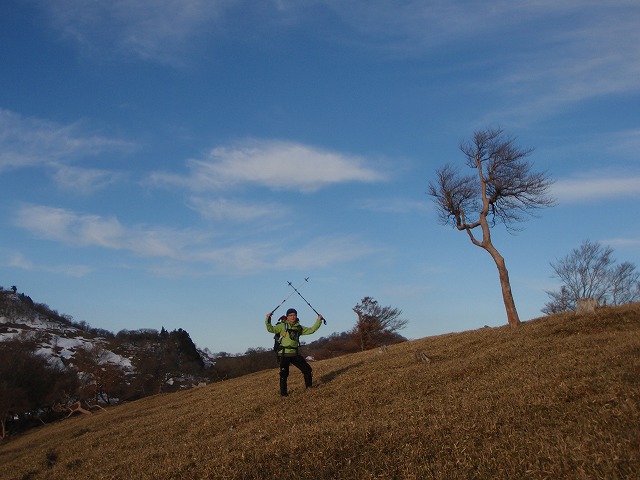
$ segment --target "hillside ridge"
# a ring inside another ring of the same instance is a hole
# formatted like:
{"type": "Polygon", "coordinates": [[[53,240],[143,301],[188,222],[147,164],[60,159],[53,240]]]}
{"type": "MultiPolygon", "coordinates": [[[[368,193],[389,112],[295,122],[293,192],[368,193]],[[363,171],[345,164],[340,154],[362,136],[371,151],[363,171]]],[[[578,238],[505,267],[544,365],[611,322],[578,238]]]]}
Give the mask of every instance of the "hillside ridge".
{"type": "Polygon", "coordinates": [[[519,328],[497,327],[431,337],[313,363],[316,387],[306,392],[299,372],[292,370],[290,381],[291,396],[283,400],[277,394],[277,369],[273,369],[187,391],[149,397],[88,416],[79,416],[33,431],[0,445],[0,478],[14,479],[147,478],[283,478],[317,479],[408,478],[639,478],[640,468],[640,303],[624,306],[603,308],[590,315],[560,314],[524,322],[519,328]]]}

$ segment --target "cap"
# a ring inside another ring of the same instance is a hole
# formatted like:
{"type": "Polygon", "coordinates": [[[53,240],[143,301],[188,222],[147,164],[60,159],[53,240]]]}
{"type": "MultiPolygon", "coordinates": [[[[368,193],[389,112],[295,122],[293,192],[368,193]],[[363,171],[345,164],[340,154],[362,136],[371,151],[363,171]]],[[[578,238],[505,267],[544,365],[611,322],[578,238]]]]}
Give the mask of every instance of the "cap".
{"type": "Polygon", "coordinates": [[[291,309],[288,309],[286,313],[287,315],[287,316],[292,313],[296,314],[297,317],[297,310],[293,308],[289,308],[291,309]]]}

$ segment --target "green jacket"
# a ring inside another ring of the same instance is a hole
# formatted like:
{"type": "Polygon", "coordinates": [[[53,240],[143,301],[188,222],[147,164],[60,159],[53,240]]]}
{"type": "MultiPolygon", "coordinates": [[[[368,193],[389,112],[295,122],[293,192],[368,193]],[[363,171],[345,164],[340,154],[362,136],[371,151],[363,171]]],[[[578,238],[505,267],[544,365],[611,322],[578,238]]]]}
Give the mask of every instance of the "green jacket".
{"type": "Polygon", "coordinates": [[[292,326],[287,320],[272,326],[270,317],[266,317],[265,322],[267,331],[274,334],[280,334],[280,344],[282,348],[278,351],[278,355],[283,356],[292,356],[296,355],[299,344],[299,336],[311,334],[318,330],[322,322],[322,321],[319,317],[312,327],[305,327],[300,324],[298,318],[292,326]]]}

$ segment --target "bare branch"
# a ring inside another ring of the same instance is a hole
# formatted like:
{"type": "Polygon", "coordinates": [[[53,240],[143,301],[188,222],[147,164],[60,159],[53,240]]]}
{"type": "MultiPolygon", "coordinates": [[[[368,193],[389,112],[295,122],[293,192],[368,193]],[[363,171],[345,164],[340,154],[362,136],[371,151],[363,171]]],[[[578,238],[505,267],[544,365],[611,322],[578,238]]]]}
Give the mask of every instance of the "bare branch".
{"type": "Polygon", "coordinates": [[[532,172],[532,166],[526,159],[534,149],[525,149],[515,146],[513,138],[504,136],[502,129],[487,129],[475,133],[471,141],[461,143],[460,148],[466,158],[466,165],[477,170],[482,196],[482,208],[478,213],[479,217],[484,214],[490,217],[491,224],[503,223],[509,231],[517,230],[515,224],[526,220],[528,215],[533,215],[534,210],[555,205],[555,200],[547,193],[553,182],[545,172],[532,172]]]}
{"type": "Polygon", "coordinates": [[[429,184],[429,194],[433,197],[436,204],[440,223],[444,225],[451,224],[455,227],[459,228],[467,225],[465,212],[473,212],[479,208],[478,200],[479,196],[478,186],[473,176],[463,176],[458,173],[452,165],[448,164],[436,171],[437,181],[429,184]]]}

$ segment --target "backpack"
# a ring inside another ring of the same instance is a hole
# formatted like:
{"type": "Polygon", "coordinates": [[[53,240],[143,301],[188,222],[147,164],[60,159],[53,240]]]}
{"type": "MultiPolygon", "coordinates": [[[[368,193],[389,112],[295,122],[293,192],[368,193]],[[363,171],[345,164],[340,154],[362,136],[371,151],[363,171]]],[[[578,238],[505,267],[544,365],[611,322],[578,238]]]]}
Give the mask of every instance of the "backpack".
{"type": "MultiPolygon", "coordinates": [[[[274,351],[277,355],[281,347],[280,341],[281,337],[279,333],[275,333],[277,334],[274,334],[274,351]]],[[[286,315],[285,317],[284,315],[280,317],[276,323],[276,325],[285,321],[286,319],[286,315]]]]}

